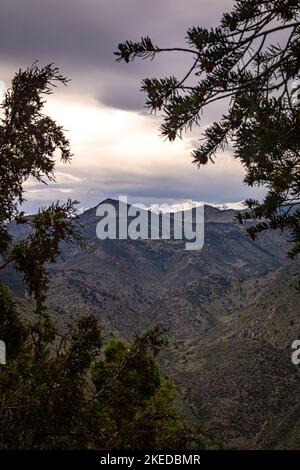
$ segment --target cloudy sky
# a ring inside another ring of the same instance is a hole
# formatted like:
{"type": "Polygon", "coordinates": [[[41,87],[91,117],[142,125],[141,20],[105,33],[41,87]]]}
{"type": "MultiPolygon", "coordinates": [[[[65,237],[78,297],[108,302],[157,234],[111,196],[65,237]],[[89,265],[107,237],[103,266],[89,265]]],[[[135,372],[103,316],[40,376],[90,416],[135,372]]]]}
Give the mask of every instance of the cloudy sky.
{"type": "MultiPolygon", "coordinates": [[[[149,35],[155,43],[163,47],[184,45],[184,39],[187,28],[194,25],[209,26],[216,25],[223,11],[231,8],[232,0],[9,0],[1,0],[0,31],[0,88],[7,87],[15,71],[20,67],[30,66],[37,59],[42,66],[54,62],[63,74],[72,79],[68,88],[59,88],[47,103],[47,112],[66,128],[74,156],[71,166],[57,165],[57,183],[42,187],[31,182],[27,184],[27,209],[32,210],[53,200],[63,200],[69,196],[80,201],[81,207],[92,207],[106,197],[128,195],[130,202],[171,202],[187,199],[219,203],[239,201],[249,196],[261,196],[261,190],[251,190],[243,184],[243,170],[237,161],[233,160],[229,152],[219,156],[216,164],[204,167],[199,171],[191,162],[190,152],[201,134],[201,128],[172,144],[161,139],[158,134],[159,116],[148,115],[144,108],[144,95],[139,91],[141,79],[147,76],[184,75],[191,58],[176,54],[164,55],[151,62],[139,61],[130,64],[116,63],[113,54],[119,43],[128,39],[137,40],[142,36],[149,35]]],[[[222,111],[216,107],[210,109],[203,117],[203,128],[222,111]]]]}

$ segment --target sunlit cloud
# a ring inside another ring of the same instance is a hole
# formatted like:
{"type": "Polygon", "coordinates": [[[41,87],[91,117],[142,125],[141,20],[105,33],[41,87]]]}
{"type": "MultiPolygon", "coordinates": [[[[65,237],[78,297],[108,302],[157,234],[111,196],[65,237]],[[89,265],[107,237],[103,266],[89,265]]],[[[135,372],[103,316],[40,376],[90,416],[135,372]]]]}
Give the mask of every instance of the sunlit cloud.
{"type": "Polygon", "coordinates": [[[2,100],[4,96],[4,94],[6,90],[6,85],[4,81],[2,80],[0,80],[0,100],[2,100]]]}
{"type": "Polygon", "coordinates": [[[61,199],[65,196],[69,195],[77,199],[85,206],[98,204],[103,198],[126,194],[133,200],[160,202],[191,198],[197,200],[218,203],[241,200],[258,194],[257,190],[250,191],[243,183],[244,171],[240,163],[229,152],[218,155],[215,163],[203,167],[199,170],[192,164],[190,154],[196,144],[197,131],[172,143],[166,141],[158,135],[159,117],[141,114],[137,112],[120,110],[102,105],[99,101],[88,98],[84,100],[69,92],[68,99],[62,101],[53,96],[48,102],[46,111],[65,128],[74,154],[72,164],[63,165],[57,160],[56,184],[50,183],[46,187],[33,181],[27,183],[28,190],[27,201],[33,201],[35,195],[40,200],[61,199]]]}
{"type": "Polygon", "coordinates": [[[11,2],[4,2],[0,19],[0,39],[4,47],[0,50],[1,68],[0,94],[8,85],[15,72],[21,67],[29,66],[38,58],[41,66],[53,61],[65,75],[72,79],[68,87],[57,87],[53,96],[48,96],[45,111],[65,129],[74,155],[71,164],[63,165],[57,158],[56,181],[44,186],[30,179],[25,183],[27,204],[34,211],[40,204],[72,197],[80,201],[81,207],[90,207],[97,204],[104,198],[124,194],[138,202],[161,202],[184,199],[189,199],[219,203],[239,201],[249,197],[260,197],[263,192],[261,188],[249,188],[243,183],[244,171],[239,162],[232,157],[230,149],[218,157],[215,165],[208,165],[199,170],[192,164],[191,151],[197,144],[205,127],[223,113],[226,105],[215,104],[204,113],[200,128],[173,143],[163,140],[158,133],[161,117],[148,114],[143,106],[145,97],[140,91],[140,80],[146,76],[185,75],[191,57],[166,55],[151,61],[136,61],[129,65],[116,63],[113,53],[118,43],[127,39],[137,40],[142,34],[149,34],[154,41],[164,46],[183,45],[186,29],[192,25],[209,26],[216,24],[221,13],[231,5],[231,0],[207,3],[199,9],[199,0],[189,0],[189,8],[180,0],[154,0],[150,3],[145,0],[110,0],[48,0],[44,2],[37,0],[17,1],[18,16],[11,2]],[[163,27],[158,18],[165,18],[163,27]]]}

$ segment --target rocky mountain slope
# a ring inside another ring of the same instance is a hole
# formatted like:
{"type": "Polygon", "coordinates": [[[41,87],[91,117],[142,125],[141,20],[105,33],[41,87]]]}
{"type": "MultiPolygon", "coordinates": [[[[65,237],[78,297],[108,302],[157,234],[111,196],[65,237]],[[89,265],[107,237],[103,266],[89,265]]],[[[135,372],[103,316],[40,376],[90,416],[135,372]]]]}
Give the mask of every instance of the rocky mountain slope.
{"type": "Polygon", "coordinates": [[[300,410],[299,406],[300,390],[300,369],[291,363],[291,343],[300,336],[300,300],[297,288],[299,280],[299,265],[295,264],[276,272],[264,279],[246,306],[238,314],[222,325],[217,325],[201,337],[179,345],[173,343],[165,358],[166,367],[182,386],[186,401],[190,403],[194,412],[212,434],[219,437],[230,448],[299,448],[300,436],[300,410]]]}
{"type": "MultiPolygon", "coordinates": [[[[279,232],[269,233],[254,243],[245,235],[245,228],[233,221],[234,210],[221,210],[207,206],[205,210],[205,243],[202,251],[185,251],[184,241],[168,240],[97,240],[96,233],[97,217],[95,208],[85,211],[80,218],[90,248],[85,252],[74,246],[64,246],[58,263],[50,267],[52,279],[49,295],[49,305],[60,322],[67,316],[74,317],[86,313],[95,313],[101,320],[105,333],[129,337],[158,323],[163,325],[170,340],[170,347],[163,355],[163,366],[176,380],[193,414],[204,423],[207,429],[222,440],[226,447],[243,448],[298,447],[300,434],[298,426],[299,370],[290,362],[291,343],[300,333],[300,295],[296,289],[299,263],[287,261],[288,242],[279,232]]],[[[7,281],[19,296],[24,296],[22,281],[11,269],[5,273],[7,281]]],[[[22,236],[13,228],[17,236],[22,236]]]]}
{"type": "Polygon", "coordinates": [[[95,215],[95,208],[85,212],[80,219],[90,246],[89,251],[83,252],[75,247],[65,247],[62,259],[51,268],[53,276],[49,299],[50,303],[74,315],[92,311],[100,315],[106,330],[128,335],[132,334],[135,330],[143,330],[158,322],[163,323],[169,334],[177,339],[189,339],[204,333],[213,326],[238,312],[247,301],[249,294],[249,284],[256,279],[260,279],[286,263],[286,242],[279,234],[267,235],[259,243],[253,243],[245,234],[245,229],[233,221],[233,211],[221,211],[214,208],[206,207],[205,244],[201,251],[185,251],[183,241],[165,240],[98,240],[96,236],[96,225],[99,219],[95,215]]]}

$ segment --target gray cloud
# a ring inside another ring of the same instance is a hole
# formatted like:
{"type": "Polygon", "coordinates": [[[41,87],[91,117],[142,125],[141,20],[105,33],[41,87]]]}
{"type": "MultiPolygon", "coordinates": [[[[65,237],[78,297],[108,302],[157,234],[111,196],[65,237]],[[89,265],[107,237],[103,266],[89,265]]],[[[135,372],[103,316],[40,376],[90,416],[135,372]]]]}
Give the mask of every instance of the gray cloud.
{"type": "Polygon", "coordinates": [[[127,195],[130,203],[140,202],[148,204],[159,202],[164,203],[172,200],[189,199],[211,203],[236,202],[251,197],[259,198],[263,196],[265,191],[261,188],[249,188],[244,184],[240,173],[230,172],[226,173],[225,178],[222,171],[216,171],[208,167],[198,171],[193,168],[188,168],[185,174],[176,171],[176,167],[168,174],[159,175],[159,168],[154,175],[138,175],[132,170],[125,170],[115,173],[99,169],[91,172],[76,169],[66,172],[66,179],[63,175],[65,170],[60,168],[60,177],[57,184],[50,184],[47,191],[40,185],[35,185],[30,188],[34,193],[27,193],[27,202],[24,209],[28,212],[36,211],[38,207],[54,200],[64,201],[68,197],[79,200],[80,206],[85,208],[95,206],[107,197],[117,198],[121,195],[127,195]]]}
{"type": "MultiPolygon", "coordinates": [[[[84,93],[106,106],[143,113],[144,95],[139,91],[141,79],[146,76],[161,76],[173,74],[183,76],[190,61],[190,57],[168,54],[153,61],[137,61],[131,64],[116,63],[113,54],[118,44],[126,39],[137,40],[143,35],[149,35],[154,42],[162,46],[183,45],[186,29],[194,25],[209,26],[217,24],[222,12],[231,8],[232,0],[45,0],[10,0],[1,2],[0,29],[0,58],[5,76],[0,77],[6,81],[20,66],[25,67],[37,60],[42,64],[53,62],[60,67],[61,71],[72,79],[72,89],[79,93],[84,93]]],[[[176,172],[176,161],[170,175],[160,175],[159,170],[151,175],[137,176],[134,171],[105,173],[101,168],[96,172],[72,168],[67,171],[81,179],[58,182],[58,186],[49,186],[43,197],[37,192],[28,193],[27,210],[35,209],[37,205],[55,199],[66,199],[68,188],[71,196],[81,201],[81,205],[86,207],[97,204],[104,197],[125,193],[139,200],[156,197],[160,199],[183,198],[220,202],[240,200],[250,195],[260,195],[260,191],[249,192],[242,182],[241,174],[224,175],[216,169],[215,178],[203,176],[191,165],[187,149],[187,163],[186,174],[182,176],[182,167],[176,172]]],[[[205,116],[205,122],[214,119],[221,111],[216,104],[205,116]]]]}
{"type": "Polygon", "coordinates": [[[134,109],[143,102],[139,94],[139,83],[141,78],[148,75],[176,73],[180,74],[184,72],[188,62],[186,57],[175,58],[169,55],[151,63],[142,61],[127,65],[116,63],[113,55],[118,43],[128,39],[137,40],[143,35],[149,34],[155,42],[163,45],[184,44],[184,36],[187,28],[195,24],[210,25],[216,23],[223,10],[230,7],[232,0],[190,0],[186,2],[179,0],[105,0],[9,0],[1,3],[0,30],[0,57],[2,61],[8,60],[17,67],[29,65],[38,59],[42,63],[54,62],[67,74],[74,78],[77,84],[81,79],[86,81],[93,69],[90,85],[98,97],[108,104],[122,108],[134,109]]]}
{"type": "Polygon", "coordinates": [[[210,25],[217,23],[218,19],[222,12],[232,4],[231,0],[212,1],[202,0],[190,0],[186,2],[179,0],[154,0],[150,2],[145,0],[10,0],[1,3],[0,36],[3,51],[18,58],[31,58],[35,55],[50,56],[56,59],[60,57],[82,63],[92,62],[93,67],[98,59],[100,65],[108,65],[113,60],[112,53],[118,43],[126,39],[138,39],[141,35],[150,34],[155,39],[163,43],[182,42],[187,28],[195,24],[210,25]]]}

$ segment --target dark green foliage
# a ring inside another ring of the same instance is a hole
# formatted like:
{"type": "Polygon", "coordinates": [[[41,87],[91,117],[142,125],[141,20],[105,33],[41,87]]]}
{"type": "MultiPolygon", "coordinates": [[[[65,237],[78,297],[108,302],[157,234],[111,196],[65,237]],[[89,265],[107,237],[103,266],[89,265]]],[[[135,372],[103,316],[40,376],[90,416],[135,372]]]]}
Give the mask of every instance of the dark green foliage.
{"type": "Polygon", "coordinates": [[[146,106],[152,111],[163,110],[162,135],[171,141],[196,125],[200,125],[202,112],[205,107],[216,101],[223,100],[228,108],[228,112],[205,130],[199,148],[193,151],[193,162],[199,166],[214,160],[217,153],[229,145],[233,146],[235,157],[241,161],[246,170],[245,182],[249,185],[263,185],[269,190],[263,202],[247,201],[249,210],[238,214],[240,222],[251,219],[261,219],[262,223],[250,228],[249,233],[254,238],[267,229],[288,230],[294,245],[290,254],[294,257],[300,250],[300,210],[293,206],[300,201],[300,172],[299,155],[300,109],[296,96],[299,92],[299,84],[292,91],[292,80],[299,78],[300,62],[300,9],[298,0],[236,0],[232,12],[224,14],[218,27],[211,29],[196,27],[190,28],[187,33],[188,48],[158,48],[147,36],[139,44],[129,41],[119,45],[116,55],[118,60],[130,61],[137,57],[152,59],[158,53],[171,51],[188,53],[194,61],[182,80],[172,77],[163,79],[147,78],[142,82],[142,88],[147,94],[146,106]]]}
{"type": "Polygon", "coordinates": [[[1,269],[10,263],[15,263],[17,269],[22,272],[29,292],[35,298],[39,312],[42,312],[48,278],[44,266],[46,262],[54,262],[59,253],[59,246],[62,241],[78,241],[80,237],[74,211],[75,202],[69,201],[65,204],[61,205],[57,203],[43,209],[32,219],[27,218],[20,209],[20,205],[23,201],[24,183],[30,178],[43,182],[49,180],[54,181],[55,152],[60,151],[62,162],[68,162],[71,157],[68,141],[65,137],[62,127],[57,125],[52,119],[42,113],[45,102],[42,96],[51,94],[56,82],[66,84],[68,80],[59,73],[58,69],[50,65],[43,68],[34,65],[24,71],[20,70],[15,76],[2,104],[3,116],[0,122],[0,153],[1,157],[0,170],[0,255],[2,258],[1,269]],[[31,226],[31,232],[27,239],[14,244],[8,231],[7,224],[13,220],[20,224],[27,224],[31,226]]]}
{"type": "Polygon", "coordinates": [[[10,220],[16,215],[17,209],[16,203],[23,201],[23,184],[29,177],[33,177],[40,181],[54,178],[54,167],[55,163],[54,156],[56,150],[60,150],[62,162],[70,161],[71,156],[69,148],[69,143],[64,134],[62,127],[58,126],[50,117],[44,115],[42,111],[45,101],[42,97],[43,94],[51,94],[55,82],[66,84],[68,80],[60,74],[57,68],[50,65],[43,68],[34,65],[24,71],[20,70],[13,79],[11,87],[6,93],[4,101],[1,106],[4,112],[0,125],[0,140],[1,160],[0,173],[1,203],[0,222],[2,223],[6,220],[10,220]]]}
{"type": "MultiPolygon", "coordinates": [[[[78,324],[72,326],[64,336],[59,336],[51,320],[27,322],[23,319],[22,330],[23,335],[21,348],[8,356],[6,366],[2,366],[0,379],[1,413],[0,449],[32,449],[86,447],[88,443],[87,436],[83,433],[90,422],[85,405],[87,381],[87,376],[91,361],[97,353],[101,344],[98,325],[96,319],[92,317],[87,317],[79,320],[78,324]]],[[[5,306],[1,304],[1,320],[5,312],[5,306]]],[[[10,309],[14,308],[14,315],[21,320],[11,302],[10,309]]]]}
{"type": "Polygon", "coordinates": [[[80,448],[107,449],[183,449],[195,444],[202,447],[212,444],[209,438],[200,432],[188,428],[174,406],[175,392],[172,381],[163,379],[154,358],[163,344],[160,329],[156,328],[137,338],[130,344],[114,340],[107,345],[102,359],[102,344],[98,322],[94,316],[83,317],[69,326],[64,334],[59,334],[50,318],[31,321],[22,320],[10,293],[1,284],[0,309],[1,336],[14,348],[8,351],[7,365],[1,367],[0,384],[1,405],[0,410],[0,449],[76,449],[80,448]]]}
{"type": "Polygon", "coordinates": [[[160,371],[154,360],[154,356],[163,345],[158,328],[157,328],[136,339],[130,346],[122,341],[113,340],[106,346],[104,359],[96,362],[93,367],[92,376],[96,389],[94,411],[101,421],[102,429],[106,432],[106,436],[102,444],[108,448],[161,449],[177,449],[186,447],[192,436],[183,423],[178,412],[170,405],[175,398],[174,386],[171,380],[166,380],[162,378],[160,371]]]}
{"type": "Polygon", "coordinates": [[[66,204],[55,203],[44,209],[40,210],[36,216],[34,216],[30,223],[31,233],[27,238],[15,244],[7,257],[7,260],[13,261],[17,270],[23,273],[29,294],[34,296],[37,304],[37,310],[41,313],[46,298],[45,294],[48,286],[49,277],[45,267],[45,263],[54,263],[60,252],[60,245],[61,241],[75,242],[82,243],[82,238],[78,227],[76,227],[76,217],[74,202],[68,200],[66,204]]]}
{"type": "Polygon", "coordinates": [[[0,314],[0,322],[1,340],[5,342],[6,346],[6,350],[7,360],[10,360],[17,356],[23,349],[23,343],[26,336],[26,331],[25,326],[17,312],[9,290],[0,282],[0,305],[1,309],[0,314]]]}
{"type": "Polygon", "coordinates": [[[49,278],[46,268],[47,264],[56,262],[62,242],[83,243],[75,209],[75,203],[69,200],[65,204],[55,203],[40,210],[35,217],[26,217],[20,209],[23,198],[23,186],[29,177],[39,181],[54,180],[54,154],[58,149],[64,162],[70,159],[69,145],[60,126],[41,112],[44,103],[43,94],[50,94],[55,81],[65,84],[67,80],[52,65],[42,68],[35,66],[17,73],[3,103],[4,116],[0,125],[0,270],[11,264],[23,275],[28,292],[35,304],[34,312],[26,317],[20,313],[16,303],[7,288],[0,282],[0,339],[6,343],[7,365],[1,365],[0,384],[0,449],[85,449],[147,448],[151,447],[177,449],[185,448],[195,442],[203,447],[211,443],[202,433],[188,431],[182,418],[172,405],[175,397],[173,383],[162,378],[154,357],[164,344],[160,329],[156,328],[137,338],[129,345],[119,341],[112,342],[106,347],[104,360],[99,324],[94,316],[84,316],[59,331],[47,308],[46,301],[49,278]],[[8,223],[13,221],[28,226],[27,237],[15,242],[8,231],[8,223]]]}

